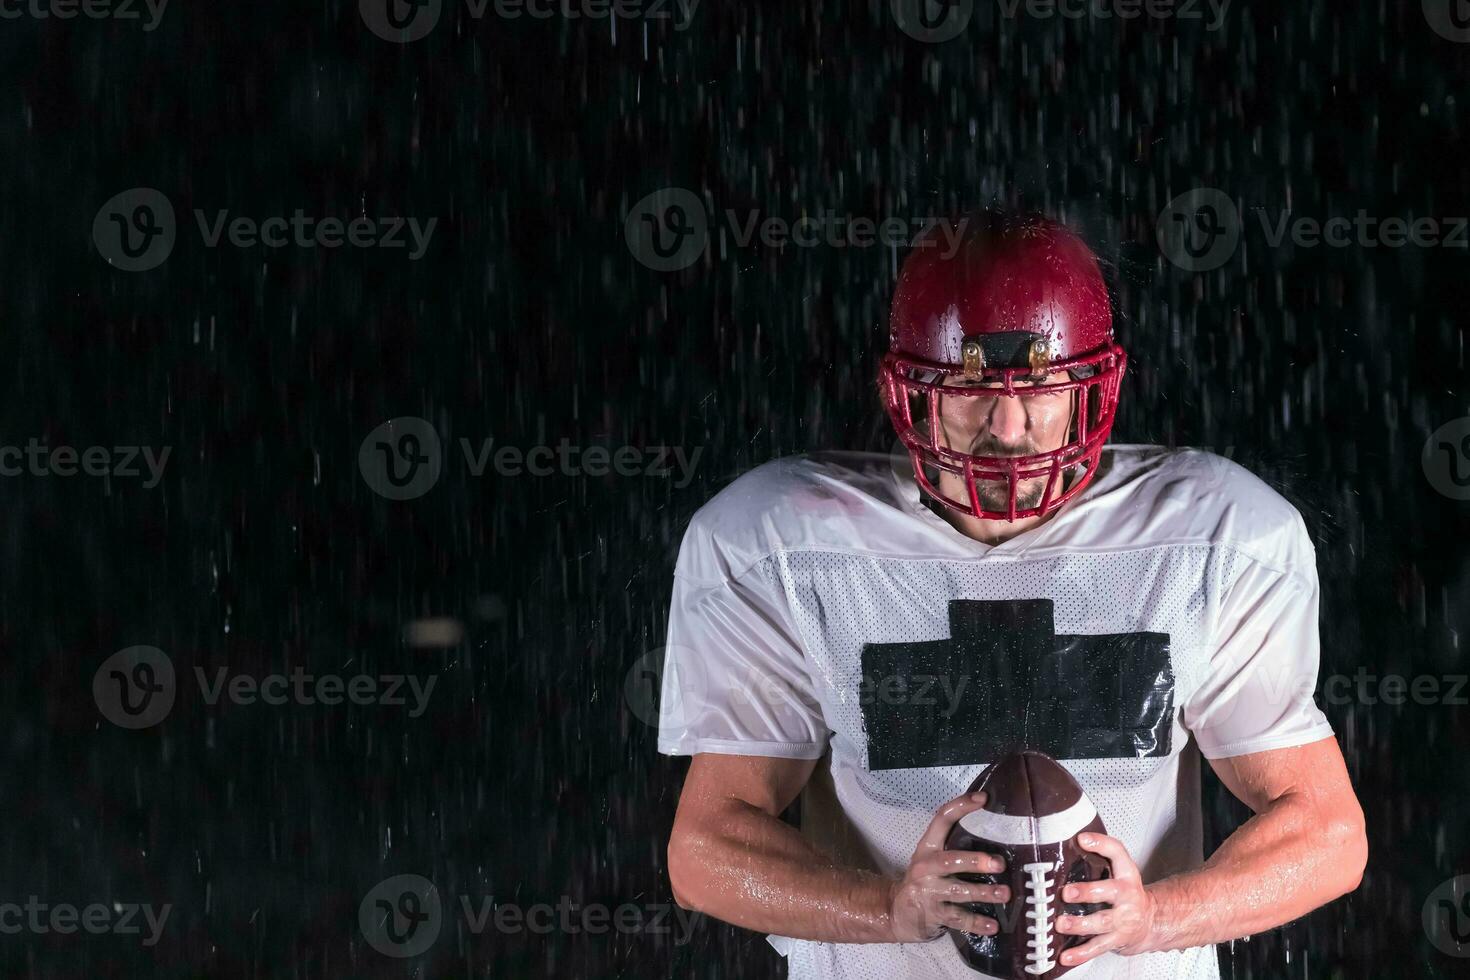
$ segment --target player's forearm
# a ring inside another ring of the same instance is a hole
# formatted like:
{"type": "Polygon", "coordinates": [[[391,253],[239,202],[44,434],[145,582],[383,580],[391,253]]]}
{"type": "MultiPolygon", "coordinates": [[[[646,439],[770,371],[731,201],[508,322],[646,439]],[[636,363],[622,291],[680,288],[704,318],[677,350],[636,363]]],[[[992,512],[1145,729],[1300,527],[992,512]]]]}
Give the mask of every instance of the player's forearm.
{"type": "Polygon", "coordinates": [[[796,938],[825,942],[857,943],[894,942],[890,911],[893,881],[876,874],[838,866],[832,859],[812,846],[796,829],[756,807],[733,802],[717,817],[707,817],[701,826],[676,826],[669,849],[671,879],[678,904],[744,928],[796,938]]]}
{"type": "Polygon", "coordinates": [[[1146,887],[1155,908],[1148,946],[1151,950],[1179,949],[1223,942],[1269,930],[1297,918],[1357,887],[1366,859],[1366,844],[1359,815],[1329,814],[1298,796],[1284,797],[1237,829],[1200,869],[1161,880],[1146,887]]]}

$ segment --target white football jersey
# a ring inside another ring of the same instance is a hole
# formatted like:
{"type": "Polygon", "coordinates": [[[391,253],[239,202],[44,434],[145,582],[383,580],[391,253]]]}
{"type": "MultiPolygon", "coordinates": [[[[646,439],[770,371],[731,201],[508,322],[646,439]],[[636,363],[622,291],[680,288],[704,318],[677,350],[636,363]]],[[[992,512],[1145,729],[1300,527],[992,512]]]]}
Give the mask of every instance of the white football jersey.
{"type": "MultiPolygon", "coordinates": [[[[705,752],[818,760],[829,752],[830,788],[860,863],[889,875],[901,875],[936,808],[965,791],[990,760],[1021,747],[1045,751],[1062,761],[1093,801],[1109,833],[1123,842],[1149,882],[1203,863],[1198,761],[1311,743],[1333,735],[1313,700],[1319,658],[1317,578],[1313,548],[1297,510],[1244,468],[1206,452],[1112,445],[1091,485],[1045,522],[993,547],[964,536],[921,503],[911,472],[883,454],[827,453],[772,461],[739,478],[696,513],[677,561],[662,692],[659,751],[676,756],[705,752]]],[[[917,944],[831,944],[772,937],[770,942],[788,958],[791,979],[886,980],[901,977],[976,979],[948,937],[917,944]]],[[[1106,955],[1071,976],[1137,980],[1213,980],[1219,976],[1214,947],[1130,956],[1106,955]]]]}

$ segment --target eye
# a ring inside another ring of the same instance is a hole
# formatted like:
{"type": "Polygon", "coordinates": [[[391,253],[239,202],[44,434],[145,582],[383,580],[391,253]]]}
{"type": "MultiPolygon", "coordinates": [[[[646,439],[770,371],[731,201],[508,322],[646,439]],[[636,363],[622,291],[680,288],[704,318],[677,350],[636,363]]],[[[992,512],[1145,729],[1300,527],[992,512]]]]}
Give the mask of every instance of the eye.
{"type": "Polygon", "coordinates": [[[970,378],[962,375],[945,375],[941,380],[942,385],[949,387],[971,389],[982,389],[998,388],[1002,385],[998,382],[987,379],[970,378]]]}

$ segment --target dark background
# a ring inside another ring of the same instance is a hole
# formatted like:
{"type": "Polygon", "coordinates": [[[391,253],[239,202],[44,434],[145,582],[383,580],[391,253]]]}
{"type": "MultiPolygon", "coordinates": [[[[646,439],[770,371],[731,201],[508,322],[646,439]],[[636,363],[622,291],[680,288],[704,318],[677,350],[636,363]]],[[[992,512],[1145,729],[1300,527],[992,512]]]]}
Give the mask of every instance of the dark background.
{"type": "MultiPolygon", "coordinates": [[[[390,874],[426,874],[442,892],[514,902],[669,903],[663,846],[686,762],[656,756],[654,733],[625,702],[629,672],[662,642],[673,557],[689,514],[731,477],[768,458],[823,447],[889,447],[872,389],[898,250],[717,244],[687,270],[660,274],[636,262],[623,238],[629,205],[665,185],[695,190],[712,213],[928,215],[989,202],[1043,208],[1082,227],[1105,257],[1131,362],[1116,439],[1210,446],[1247,463],[1299,503],[1316,540],[1323,585],[1323,674],[1462,674],[1470,615],[1469,506],[1434,492],[1418,461],[1428,433],[1466,412],[1466,249],[1269,246],[1251,215],[1467,215],[1463,110],[1470,49],[1430,30],[1418,0],[1232,4],[1218,32],[1197,21],[995,18],[987,3],[958,40],[926,45],[899,31],[886,3],[702,3],[691,22],[471,19],[460,0],[424,41],[391,45],[366,30],[355,3],[174,3],[152,33],[135,21],[22,17],[0,22],[0,355],[4,444],[172,446],[165,479],[3,477],[0,901],[172,903],[162,941],[150,950],[135,936],[0,935],[0,974],[20,977],[781,976],[765,939],[704,920],[683,947],[660,935],[470,935],[452,920],[424,958],[392,961],[363,942],[356,911],[365,891],[390,874]],[[108,654],[136,643],[158,646],[180,671],[437,674],[439,683],[423,718],[387,706],[211,706],[183,694],[165,722],[138,732],[113,727],[92,703],[91,677],[108,654]],[[399,503],[375,495],[357,470],[366,433],[395,415],[429,418],[447,440],[701,449],[696,478],[470,475],[457,454],[429,494],[399,503]],[[439,217],[428,255],[411,263],[401,250],[203,247],[192,209],[252,215],[439,217]],[[1221,270],[1191,275],[1163,258],[1154,221],[1170,198],[1197,185],[1222,188],[1248,217],[1244,244],[1221,270]],[[91,241],[92,219],[109,196],[138,185],[163,190],[179,214],[179,242],[164,265],[142,274],[111,269],[91,241]],[[405,643],[404,624],[429,615],[458,618],[465,638],[447,650],[405,643]]],[[[1464,705],[1391,706],[1358,698],[1326,707],[1365,803],[1373,853],[1362,889],[1298,923],[1221,949],[1225,977],[1450,977],[1465,965],[1430,945],[1420,910],[1436,885],[1469,869],[1464,705]]],[[[1213,782],[1209,809],[1216,841],[1246,816],[1213,782]]]]}

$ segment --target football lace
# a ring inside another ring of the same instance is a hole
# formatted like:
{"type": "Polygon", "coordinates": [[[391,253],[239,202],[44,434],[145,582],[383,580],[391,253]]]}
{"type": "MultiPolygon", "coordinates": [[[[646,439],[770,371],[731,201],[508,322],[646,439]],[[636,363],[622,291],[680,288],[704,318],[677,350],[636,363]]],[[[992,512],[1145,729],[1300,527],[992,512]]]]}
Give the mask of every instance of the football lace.
{"type": "Polygon", "coordinates": [[[1052,935],[1050,891],[1052,881],[1047,876],[1053,867],[1046,863],[1028,863],[1022,867],[1028,875],[1026,901],[1026,916],[1030,921],[1026,929],[1029,935],[1025,969],[1028,974],[1037,975],[1045,974],[1056,966],[1052,944],[1052,935]]]}

